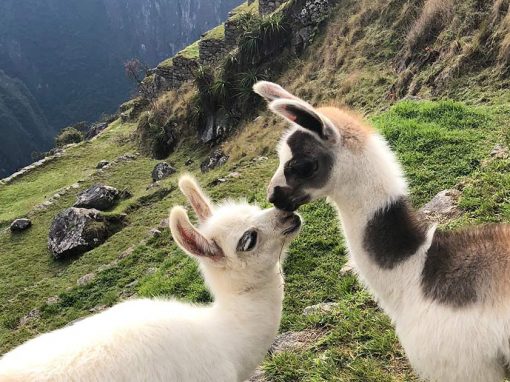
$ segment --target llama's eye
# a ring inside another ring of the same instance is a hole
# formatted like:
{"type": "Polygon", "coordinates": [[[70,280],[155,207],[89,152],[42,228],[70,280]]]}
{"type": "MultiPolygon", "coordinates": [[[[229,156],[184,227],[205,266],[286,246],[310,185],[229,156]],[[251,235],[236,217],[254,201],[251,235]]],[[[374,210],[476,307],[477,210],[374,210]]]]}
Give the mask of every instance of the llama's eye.
{"type": "Polygon", "coordinates": [[[250,251],[254,248],[257,242],[257,238],[258,236],[257,231],[253,230],[248,230],[250,231],[246,231],[240,239],[237,246],[237,251],[241,252],[245,252],[250,251]]]}
{"type": "Polygon", "coordinates": [[[312,159],[305,158],[303,159],[294,161],[292,164],[292,169],[293,171],[298,177],[303,178],[307,178],[313,175],[316,171],[318,167],[318,163],[316,160],[312,159]]]}

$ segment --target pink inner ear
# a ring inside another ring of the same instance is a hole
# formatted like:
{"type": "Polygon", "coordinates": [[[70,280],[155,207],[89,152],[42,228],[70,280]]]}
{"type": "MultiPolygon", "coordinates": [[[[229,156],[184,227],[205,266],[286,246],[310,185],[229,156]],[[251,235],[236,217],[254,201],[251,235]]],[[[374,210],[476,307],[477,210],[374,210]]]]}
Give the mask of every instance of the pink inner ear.
{"type": "Polygon", "coordinates": [[[204,221],[205,220],[211,215],[211,212],[209,207],[205,202],[200,195],[198,195],[195,191],[191,191],[190,194],[190,201],[194,209],[200,220],[204,221]]]}
{"type": "Polygon", "coordinates": [[[282,105],[281,110],[285,115],[287,118],[293,122],[296,122],[297,118],[296,115],[293,114],[289,112],[287,107],[282,105]]]}
{"type": "Polygon", "coordinates": [[[208,242],[194,230],[187,229],[179,223],[177,223],[177,229],[183,245],[189,252],[197,256],[202,256],[210,258],[216,260],[224,256],[224,254],[220,247],[214,242],[212,244],[208,242]]]}

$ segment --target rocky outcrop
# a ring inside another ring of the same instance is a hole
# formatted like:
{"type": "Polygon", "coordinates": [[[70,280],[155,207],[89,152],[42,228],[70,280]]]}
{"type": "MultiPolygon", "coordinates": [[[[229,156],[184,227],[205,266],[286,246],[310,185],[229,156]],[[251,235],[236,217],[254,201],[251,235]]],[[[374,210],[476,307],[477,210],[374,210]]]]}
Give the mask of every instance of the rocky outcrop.
{"type": "Polygon", "coordinates": [[[199,60],[202,65],[212,65],[218,62],[228,52],[228,48],[225,39],[207,39],[205,40],[199,40],[199,60]]]}
{"type": "Polygon", "coordinates": [[[110,236],[122,228],[125,216],[102,216],[98,210],[71,207],[58,214],[53,221],[50,229],[48,241],[48,247],[55,259],[61,259],[73,256],[79,255],[96,247],[103,243],[110,236]]]}
{"type": "Polygon", "coordinates": [[[458,201],[461,195],[460,191],[456,189],[448,189],[440,192],[431,200],[422,207],[419,212],[427,220],[437,222],[442,222],[460,216],[462,212],[458,207],[458,201]]]}
{"type": "Polygon", "coordinates": [[[10,227],[11,232],[20,232],[25,230],[31,227],[32,223],[30,219],[24,218],[14,220],[11,224],[10,227]]]}
{"type": "Polygon", "coordinates": [[[227,161],[229,157],[229,156],[225,155],[225,153],[221,150],[219,149],[214,151],[212,155],[201,163],[200,168],[202,173],[208,172],[214,168],[224,165],[227,161]]]}
{"type": "Polygon", "coordinates": [[[96,123],[91,126],[85,135],[85,140],[89,140],[93,138],[98,135],[108,127],[108,123],[104,122],[100,122],[102,123],[96,123]]]}
{"type": "Polygon", "coordinates": [[[170,176],[175,173],[176,173],[176,169],[165,162],[159,162],[154,168],[152,172],[152,178],[153,182],[155,182],[161,180],[170,176]]]}
{"type": "Polygon", "coordinates": [[[273,12],[274,11],[284,3],[289,0],[259,0],[259,11],[260,15],[266,15],[273,12]]]}
{"type": "Polygon", "coordinates": [[[116,204],[120,197],[120,192],[116,188],[108,186],[101,184],[96,184],[82,192],[77,196],[77,201],[74,205],[75,207],[84,208],[88,208],[95,209],[103,211],[112,208],[116,204]]]}

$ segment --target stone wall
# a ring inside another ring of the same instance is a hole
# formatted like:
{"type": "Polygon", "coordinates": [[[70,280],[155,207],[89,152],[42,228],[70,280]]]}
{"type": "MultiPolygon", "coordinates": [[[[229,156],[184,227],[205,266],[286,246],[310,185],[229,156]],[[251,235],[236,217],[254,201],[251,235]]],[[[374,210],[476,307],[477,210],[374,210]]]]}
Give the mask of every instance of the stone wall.
{"type": "Polygon", "coordinates": [[[220,61],[221,58],[225,56],[228,51],[225,39],[208,39],[206,40],[200,40],[199,45],[199,58],[200,64],[205,65],[212,65],[220,61]]]}
{"type": "Polygon", "coordinates": [[[260,15],[266,15],[271,13],[288,0],[259,0],[259,11],[260,15]]]}
{"type": "Polygon", "coordinates": [[[154,71],[154,85],[157,92],[178,88],[184,83],[193,79],[195,70],[200,66],[198,60],[186,58],[178,55],[173,58],[171,66],[158,66],[154,71]]]}

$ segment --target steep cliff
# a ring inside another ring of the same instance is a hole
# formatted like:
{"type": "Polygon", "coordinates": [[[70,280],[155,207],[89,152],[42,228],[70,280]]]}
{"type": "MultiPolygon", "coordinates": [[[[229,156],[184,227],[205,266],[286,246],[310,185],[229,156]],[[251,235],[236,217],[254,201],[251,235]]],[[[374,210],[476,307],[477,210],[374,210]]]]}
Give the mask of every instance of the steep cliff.
{"type": "MultiPolygon", "coordinates": [[[[5,0],[0,3],[0,67],[8,76],[21,80],[37,100],[50,125],[56,130],[80,120],[94,121],[103,112],[111,113],[128,97],[133,87],[124,76],[123,62],[132,57],[138,57],[149,65],[153,65],[177,52],[184,46],[198,38],[200,34],[221,22],[226,16],[241,0],[142,0],[45,0],[5,0]]],[[[30,160],[30,151],[24,150],[15,161],[30,160]]],[[[29,131],[38,127],[24,124],[23,129],[29,131]]],[[[2,150],[0,160],[6,161],[2,150]]],[[[5,120],[0,120],[0,124],[6,126],[5,120]]],[[[40,149],[46,145],[41,141],[42,145],[36,147],[40,149]]]]}
{"type": "Polygon", "coordinates": [[[29,90],[21,81],[8,77],[4,72],[0,70],[0,172],[0,177],[8,176],[10,169],[21,167],[26,164],[25,153],[28,153],[29,159],[32,151],[50,148],[51,143],[51,137],[54,132],[48,125],[46,120],[37,102],[29,90]]]}

